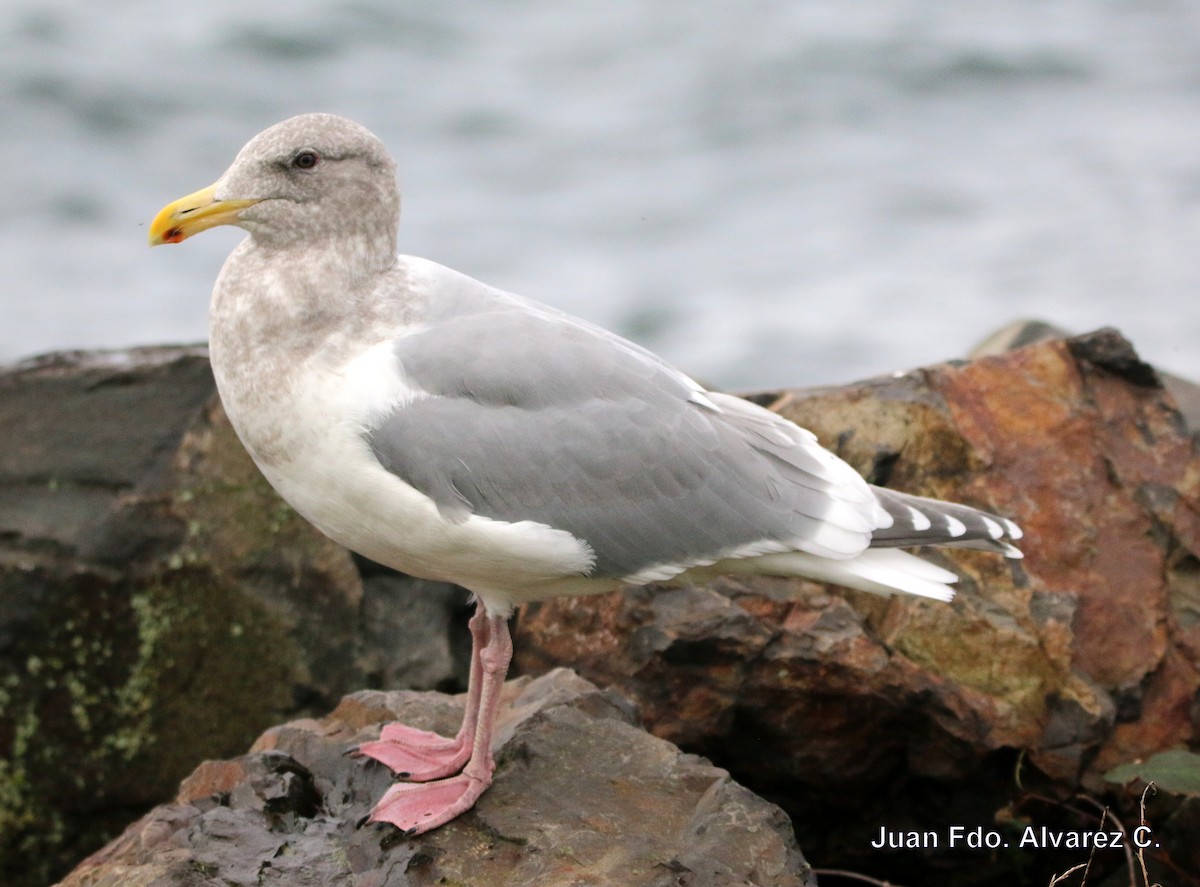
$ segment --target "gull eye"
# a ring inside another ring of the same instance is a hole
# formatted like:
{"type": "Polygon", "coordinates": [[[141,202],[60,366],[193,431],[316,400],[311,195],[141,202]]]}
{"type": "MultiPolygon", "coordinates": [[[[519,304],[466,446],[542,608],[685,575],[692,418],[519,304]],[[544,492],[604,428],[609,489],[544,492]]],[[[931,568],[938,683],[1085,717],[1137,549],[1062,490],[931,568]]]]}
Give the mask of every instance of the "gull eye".
{"type": "Polygon", "coordinates": [[[296,154],[293,158],[291,164],[293,168],[301,170],[311,170],[319,165],[321,158],[315,151],[307,149],[296,154]]]}

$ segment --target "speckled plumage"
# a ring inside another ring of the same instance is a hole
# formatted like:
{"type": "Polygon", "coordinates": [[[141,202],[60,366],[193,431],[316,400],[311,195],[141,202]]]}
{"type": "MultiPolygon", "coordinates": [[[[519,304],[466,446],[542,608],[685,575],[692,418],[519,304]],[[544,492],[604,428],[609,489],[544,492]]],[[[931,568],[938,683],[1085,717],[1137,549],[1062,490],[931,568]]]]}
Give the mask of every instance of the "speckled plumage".
{"type": "Polygon", "coordinates": [[[1013,553],[999,538],[1012,528],[971,509],[877,493],[794,424],[740,400],[709,393],[649,352],[582,321],[500,291],[425,260],[395,255],[399,205],[394,166],[380,142],[361,126],[330,115],[304,115],[271,128],[250,141],[214,188],[217,199],[261,200],[237,217],[250,236],[227,261],[213,294],[211,340],[213,364],[227,412],[256,462],[289,502],[337,541],[406,572],[455,581],[473,590],[497,613],[525,599],[608,590],[618,581],[645,582],[727,571],[812,575],[879,592],[898,590],[946,598],[953,575],[878,545],[973,544],[1013,553]],[[314,170],[296,169],[293,160],[307,150],[321,159],[314,170]]]}
{"type": "Polygon", "coordinates": [[[151,226],[151,243],[176,242],[216,224],[238,224],[250,233],[225,264],[212,295],[210,352],[221,398],[237,433],[264,474],[286,500],[330,537],[367,557],[413,575],[455,582],[475,592],[481,606],[472,622],[472,671],[462,730],[449,739],[393,723],[358,750],[412,780],[391,787],[371,816],[410,831],[426,831],[470,808],[492,779],[492,728],[512,648],[505,619],[515,604],[556,595],[598,593],[627,582],[692,581],[727,572],[805,576],[884,594],[902,592],[949,601],[954,574],[894,547],[921,544],[964,545],[1020,556],[1005,539],[1020,536],[1015,524],[971,508],[875,489],[800,427],[747,401],[708,391],[643,348],[546,306],[504,293],[427,260],[395,255],[399,207],[394,165],[379,141],[360,125],[329,115],[304,115],[274,126],[249,142],[217,184],[165,207],[151,226]]]}

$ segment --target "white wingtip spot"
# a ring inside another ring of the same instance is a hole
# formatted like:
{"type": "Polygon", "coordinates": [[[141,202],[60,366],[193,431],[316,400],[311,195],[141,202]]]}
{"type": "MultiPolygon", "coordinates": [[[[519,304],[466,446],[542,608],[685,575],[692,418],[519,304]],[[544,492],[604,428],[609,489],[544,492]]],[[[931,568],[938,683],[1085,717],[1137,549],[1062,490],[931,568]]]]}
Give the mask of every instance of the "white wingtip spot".
{"type": "Polygon", "coordinates": [[[1004,528],[997,522],[986,516],[980,517],[992,539],[1000,539],[1004,534],[1004,528]]]}
{"type": "Polygon", "coordinates": [[[959,537],[965,535],[966,531],[966,527],[964,523],[956,518],[948,515],[941,515],[946,522],[948,534],[953,537],[959,537]]]}
{"type": "Polygon", "coordinates": [[[1024,555],[1022,551],[1011,544],[1005,543],[1001,543],[1004,547],[1004,556],[1011,559],[1023,559],[1024,555]]]}
{"type": "Polygon", "coordinates": [[[925,531],[931,528],[932,524],[928,516],[912,506],[907,506],[910,513],[913,527],[917,531],[925,531]]]}
{"type": "Polygon", "coordinates": [[[1024,534],[1020,527],[1014,522],[1008,519],[1003,519],[1006,528],[1008,532],[1009,537],[1015,540],[1022,538],[1024,534]]]}

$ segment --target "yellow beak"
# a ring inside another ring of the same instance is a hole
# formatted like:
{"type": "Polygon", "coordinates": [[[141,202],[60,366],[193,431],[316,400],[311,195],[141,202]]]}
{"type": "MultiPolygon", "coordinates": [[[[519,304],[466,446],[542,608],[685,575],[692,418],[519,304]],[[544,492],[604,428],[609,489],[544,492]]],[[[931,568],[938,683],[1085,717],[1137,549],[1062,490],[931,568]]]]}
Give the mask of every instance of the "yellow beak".
{"type": "Polygon", "coordinates": [[[153,246],[169,243],[178,243],[191,236],[216,226],[236,223],[240,211],[261,201],[258,200],[216,200],[214,196],[215,185],[183,197],[167,205],[156,215],[149,229],[149,244],[153,246]]]}

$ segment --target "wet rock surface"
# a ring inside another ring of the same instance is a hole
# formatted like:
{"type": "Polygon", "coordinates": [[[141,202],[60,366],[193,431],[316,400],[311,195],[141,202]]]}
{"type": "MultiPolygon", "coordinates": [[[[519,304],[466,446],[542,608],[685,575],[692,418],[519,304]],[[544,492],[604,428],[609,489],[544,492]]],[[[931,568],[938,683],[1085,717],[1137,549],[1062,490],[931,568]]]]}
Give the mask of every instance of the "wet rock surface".
{"type": "Polygon", "coordinates": [[[157,808],[68,876],[61,887],[136,887],[140,885],[422,885],[445,884],[513,885],[542,884],[653,885],[797,887],[814,883],[781,811],[733,782],[725,772],[638,729],[628,703],[561,669],[537,679],[509,682],[501,723],[495,782],[472,811],[430,834],[408,839],[392,827],[362,823],[372,804],[392,781],[385,767],[346,755],[357,742],[377,736],[380,722],[396,718],[451,733],[461,713],[461,702],[439,694],[365,691],[348,696],[328,718],[291,723],[266,732],[249,754],[233,760],[205,763],[184,781],[175,803],[157,808]]]}

